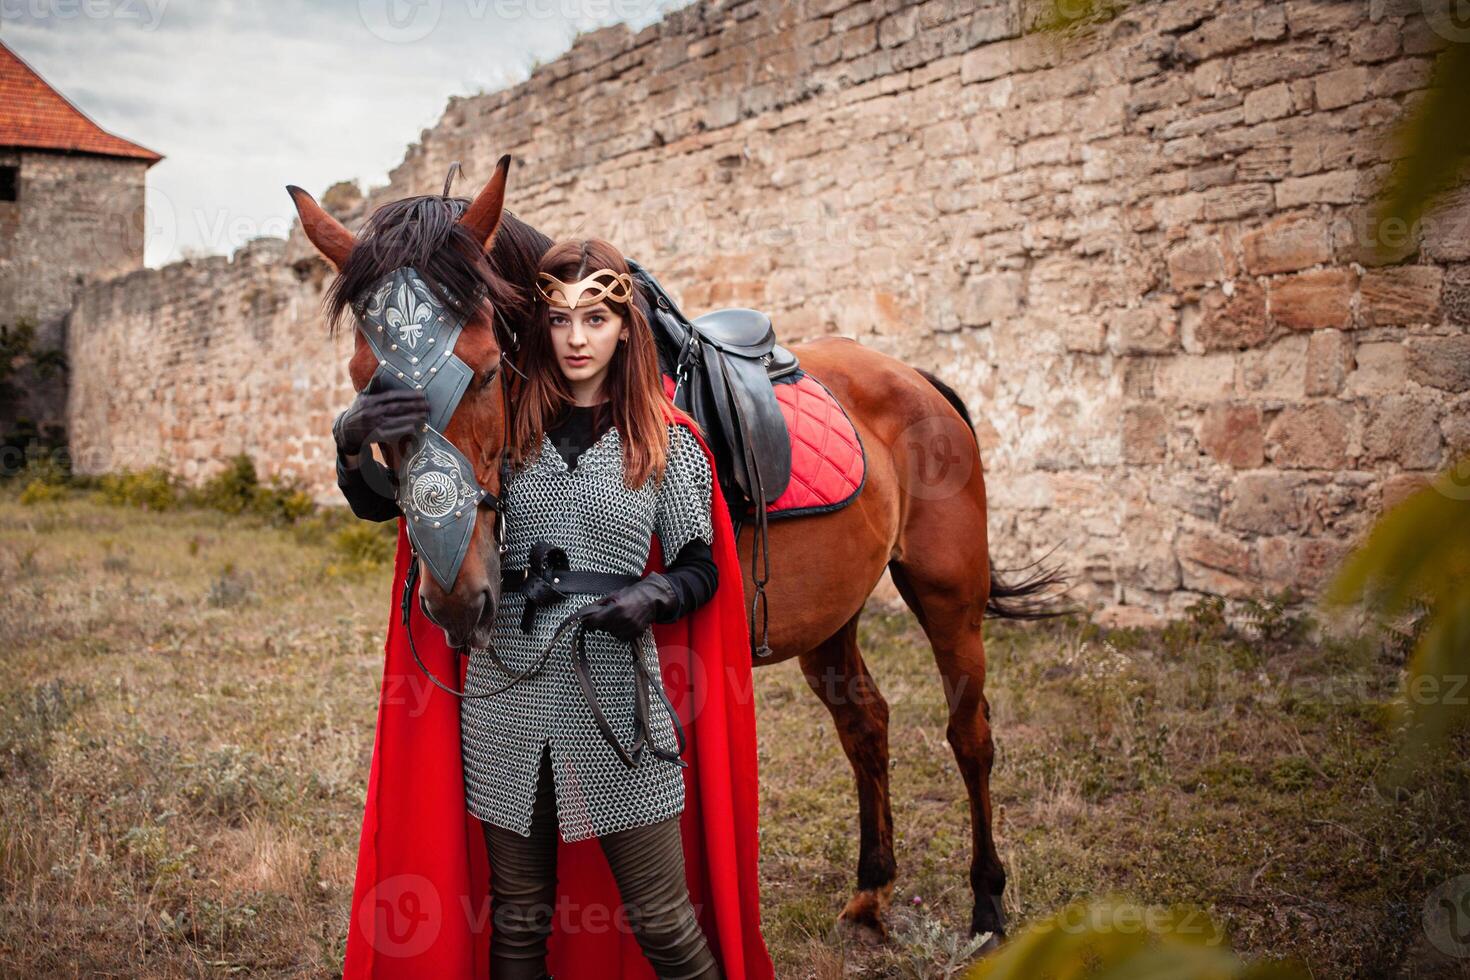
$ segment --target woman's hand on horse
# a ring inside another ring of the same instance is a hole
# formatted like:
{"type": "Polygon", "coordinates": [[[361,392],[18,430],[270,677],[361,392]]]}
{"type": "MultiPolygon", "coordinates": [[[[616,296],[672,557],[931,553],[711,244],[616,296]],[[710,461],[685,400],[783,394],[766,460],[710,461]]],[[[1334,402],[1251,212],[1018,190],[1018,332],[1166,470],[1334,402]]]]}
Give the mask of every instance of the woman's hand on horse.
{"type": "Polygon", "coordinates": [[[385,391],[360,393],[349,407],[335,419],[333,430],[334,439],[339,453],[345,456],[358,456],[367,442],[390,443],[409,435],[428,421],[429,411],[428,400],[422,391],[415,389],[393,389],[385,391]]]}
{"type": "Polygon", "coordinates": [[[659,614],[678,608],[678,596],[669,580],[660,573],[652,572],[637,582],[610,593],[588,604],[584,622],[587,627],[603,630],[624,641],[632,641],[655,621],[662,621],[659,614]]]}

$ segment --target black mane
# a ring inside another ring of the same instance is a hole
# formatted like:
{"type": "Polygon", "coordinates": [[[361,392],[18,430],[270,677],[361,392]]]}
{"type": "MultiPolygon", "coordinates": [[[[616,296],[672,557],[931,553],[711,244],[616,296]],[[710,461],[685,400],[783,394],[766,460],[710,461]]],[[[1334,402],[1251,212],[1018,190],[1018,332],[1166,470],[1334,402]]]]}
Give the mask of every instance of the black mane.
{"type": "Polygon", "coordinates": [[[426,195],[393,201],[374,212],[358,234],[357,244],[324,298],[329,332],[334,333],[344,313],[365,298],[368,289],[384,276],[407,265],[415,268],[440,299],[455,312],[468,317],[487,298],[506,323],[518,330],[527,320],[532,306],[531,287],[540,259],[553,242],[534,228],[505,211],[489,256],[459,220],[471,204],[468,199],[426,195]]]}

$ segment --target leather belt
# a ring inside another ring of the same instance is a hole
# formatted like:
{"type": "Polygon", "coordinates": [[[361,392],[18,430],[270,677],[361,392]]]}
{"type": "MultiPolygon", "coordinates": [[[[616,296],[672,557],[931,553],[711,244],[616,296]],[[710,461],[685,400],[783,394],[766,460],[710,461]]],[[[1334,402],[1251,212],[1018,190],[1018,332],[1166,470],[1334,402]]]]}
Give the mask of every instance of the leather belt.
{"type": "Polygon", "coordinates": [[[538,609],[558,603],[575,593],[602,595],[642,580],[639,575],[570,569],[565,550],[548,542],[539,540],[530,547],[529,568],[502,571],[502,594],[519,592],[527,595],[520,626],[523,633],[531,632],[538,609]]]}

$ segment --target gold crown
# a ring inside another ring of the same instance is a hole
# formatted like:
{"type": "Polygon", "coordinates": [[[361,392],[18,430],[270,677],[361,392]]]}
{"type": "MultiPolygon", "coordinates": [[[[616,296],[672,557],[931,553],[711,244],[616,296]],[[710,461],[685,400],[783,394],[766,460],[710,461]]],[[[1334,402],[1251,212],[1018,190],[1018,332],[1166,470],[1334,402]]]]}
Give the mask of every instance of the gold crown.
{"type": "Polygon", "coordinates": [[[607,297],[626,305],[632,300],[633,286],[631,276],[605,268],[592,273],[578,282],[569,284],[548,273],[538,273],[536,285],[538,292],[549,305],[574,309],[584,305],[592,305],[607,297]]]}

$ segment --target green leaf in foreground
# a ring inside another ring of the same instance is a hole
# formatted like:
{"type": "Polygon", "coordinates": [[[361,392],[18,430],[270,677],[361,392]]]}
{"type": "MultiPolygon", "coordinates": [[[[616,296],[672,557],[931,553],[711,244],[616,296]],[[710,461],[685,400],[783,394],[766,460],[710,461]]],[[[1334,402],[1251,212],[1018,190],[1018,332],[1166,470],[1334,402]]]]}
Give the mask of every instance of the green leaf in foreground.
{"type": "Polygon", "coordinates": [[[1246,964],[1224,942],[1224,931],[1201,911],[1184,908],[1143,907],[1118,900],[1074,905],[1024,931],[970,971],[967,980],[1223,980],[1268,980],[1306,976],[1293,965],[1276,962],[1246,964]]]}
{"type": "Polygon", "coordinates": [[[1404,784],[1415,764],[1440,750],[1451,731],[1470,717],[1470,479],[1469,458],[1440,476],[1379,519],[1365,543],[1349,558],[1328,591],[1327,602],[1340,606],[1364,602],[1375,612],[1386,617],[1404,616],[1418,604],[1428,608],[1429,617],[1409,662],[1403,697],[1397,706],[1398,718],[1408,730],[1396,764],[1387,775],[1390,785],[1404,784]]]}

